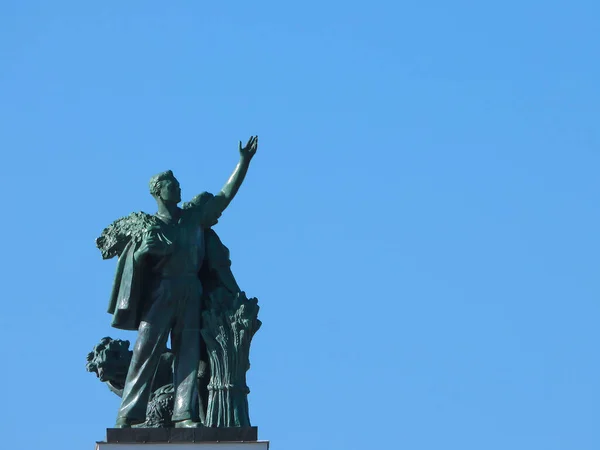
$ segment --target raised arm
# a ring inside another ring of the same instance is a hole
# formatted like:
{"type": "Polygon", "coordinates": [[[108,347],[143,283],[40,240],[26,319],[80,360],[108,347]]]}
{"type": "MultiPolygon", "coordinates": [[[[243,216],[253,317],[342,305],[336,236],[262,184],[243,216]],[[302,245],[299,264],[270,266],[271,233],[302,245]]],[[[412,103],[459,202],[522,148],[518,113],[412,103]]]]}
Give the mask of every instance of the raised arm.
{"type": "Polygon", "coordinates": [[[239,144],[240,160],[230,177],[219,193],[215,197],[215,203],[217,207],[216,213],[219,215],[223,212],[233,199],[237,193],[245,177],[251,160],[254,156],[256,154],[258,142],[258,136],[252,136],[249,140],[246,146],[242,147],[241,140],[239,144]]]}

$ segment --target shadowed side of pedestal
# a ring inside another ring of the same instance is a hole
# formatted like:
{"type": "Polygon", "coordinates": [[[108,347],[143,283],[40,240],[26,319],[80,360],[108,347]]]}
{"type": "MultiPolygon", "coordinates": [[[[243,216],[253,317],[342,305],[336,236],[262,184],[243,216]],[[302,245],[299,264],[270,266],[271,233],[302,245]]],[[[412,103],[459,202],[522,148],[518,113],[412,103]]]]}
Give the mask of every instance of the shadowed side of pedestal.
{"type": "Polygon", "coordinates": [[[111,428],[107,429],[107,443],[141,443],[164,442],[207,442],[226,441],[230,442],[251,441],[257,441],[258,437],[257,427],[235,427],[223,428],[201,427],[199,428],[111,428]]]}

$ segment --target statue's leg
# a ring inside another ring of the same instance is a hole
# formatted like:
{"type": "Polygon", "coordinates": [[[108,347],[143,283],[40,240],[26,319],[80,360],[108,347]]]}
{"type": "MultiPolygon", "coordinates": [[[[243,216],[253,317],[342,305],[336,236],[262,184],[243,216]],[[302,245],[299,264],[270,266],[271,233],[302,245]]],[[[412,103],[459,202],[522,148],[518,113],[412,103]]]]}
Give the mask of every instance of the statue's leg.
{"type": "Polygon", "coordinates": [[[206,423],[206,413],[209,395],[208,388],[208,384],[210,380],[210,364],[207,352],[206,344],[201,336],[200,345],[200,361],[198,373],[198,406],[197,404],[199,418],[200,422],[204,424],[206,423]]]}
{"type": "Polygon", "coordinates": [[[186,420],[198,420],[197,416],[193,418],[194,404],[197,399],[197,380],[198,366],[200,359],[200,315],[201,283],[196,280],[189,286],[181,300],[172,335],[172,349],[175,355],[174,372],[175,401],[172,419],[175,422],[186,420]]]}
{"type": "Polygon", "coordinates": [[[118,417],[127,419],[131,423],[141,423],[145,421],[147,404],[151,393],[152,382],[162,353],[165,348],[171,327],[174,310],[168,304],[167,299],[155,298],[149,310],[140,325],[137,339],[133,351],[132,359],[129,367],[118,417]]]}

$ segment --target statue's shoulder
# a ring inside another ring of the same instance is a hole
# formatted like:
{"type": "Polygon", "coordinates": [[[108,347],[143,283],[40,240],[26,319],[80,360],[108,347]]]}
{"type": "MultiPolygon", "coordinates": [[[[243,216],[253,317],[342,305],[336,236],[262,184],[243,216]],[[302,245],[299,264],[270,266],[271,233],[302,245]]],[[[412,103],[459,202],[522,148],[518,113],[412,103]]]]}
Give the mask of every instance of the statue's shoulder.
{"type": "Polygon", "coordinates": [[[188,202],[186,202],[182,205],[182,209],[187,210],[200,209],[210,200],[214,198],[214,195],[208,192],[202,192],[194,197],[188,202]]]}
{"type": "Polygon", "coordinates": [[[227,205],[225,196],[219,195],[214,195],[208,192],[204,192],[194,197],[190,202],[185,203],[182,207],[184,213],[197,217],[199,223],[203,228],[208,229],[217,224],[220,216],[227,205]]]}
{"type": "Polygon", "coordinates": [[[102,231],[101,235],[96,240],[96,246],[101,251],[103,259],[109,259],[115,256],[120,256],[126,246],[132,239],[136,240],[141,238],[143,232],[148,230],[152,227],[158,225],[158,219],[153,215],[142,212],[134,212],[134,213],[116,220],[102,231]]]}

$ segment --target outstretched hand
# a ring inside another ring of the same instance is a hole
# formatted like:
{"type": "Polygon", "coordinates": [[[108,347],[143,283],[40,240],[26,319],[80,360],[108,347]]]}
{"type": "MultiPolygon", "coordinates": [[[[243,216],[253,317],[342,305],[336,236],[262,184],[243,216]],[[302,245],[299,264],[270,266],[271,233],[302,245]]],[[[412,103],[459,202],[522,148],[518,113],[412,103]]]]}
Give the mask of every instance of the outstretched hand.
{"type": "Polygon", "coordinates": [[[242,147],[242,141],[239,142],[239,150],[241,158],[245,160],[249,161],[253,158],[256,153],[258,144],[258,136],[252,136],[244,147],[242,147]]]}

